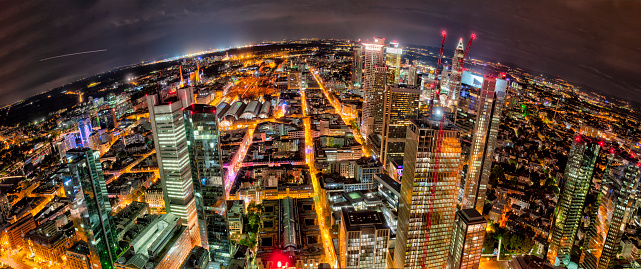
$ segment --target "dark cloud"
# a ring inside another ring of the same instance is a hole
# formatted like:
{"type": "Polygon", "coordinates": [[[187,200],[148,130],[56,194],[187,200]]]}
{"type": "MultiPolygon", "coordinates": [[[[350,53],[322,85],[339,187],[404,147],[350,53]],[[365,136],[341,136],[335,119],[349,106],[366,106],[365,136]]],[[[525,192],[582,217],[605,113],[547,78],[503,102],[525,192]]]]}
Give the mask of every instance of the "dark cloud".
{"type": "Polygon", "coordinates": [[[455,46],[457,37],[467,37],[473,31],[479,36],[471,51],[471,56],[513,63],[526,68],[556,75],[616,96],[641,101],[641,51],[639,31],[641,27],[641,3],[634,1],[510,1],[504,0],[482,1],[468,0],[446,1],[389,1],[367,0],[352,1],[338,0],[319,1],[189,0],[102,0],[16,1],[0,0],[0,82],[1,104],[7,104],[91,74],[103,72],[118,66],[212,48],[228,47],[260,41],[310,37],[355,39],[382,36],[407,44],[438,45],[440,30],[448,29],[448,46],[455,46]],[[39,62],[40,59],[66,54],[107,48],[105,52],[66,57],[39,62]]]}

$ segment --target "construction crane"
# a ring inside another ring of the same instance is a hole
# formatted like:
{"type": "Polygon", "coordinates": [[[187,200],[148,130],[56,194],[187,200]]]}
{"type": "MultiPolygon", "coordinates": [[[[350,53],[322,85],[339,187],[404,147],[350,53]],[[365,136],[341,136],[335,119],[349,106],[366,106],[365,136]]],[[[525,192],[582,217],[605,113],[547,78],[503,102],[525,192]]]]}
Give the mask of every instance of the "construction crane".
{"type": "MultiPolygon", "coordinates": [[[[430,193],[430,203],[428,209],[423,250],[421,267],[426,268],[425,264],[429,243],[434,207],[434,202],[436,194],[436,188],[439,172],[440,158],[443,140],[445,117],[444,110],[440,114],[441,118],[440,119],[439,128],[437,136],[436,145],[434,152],[434,168],[432,175],[430,193]]],[[[459,61],[459,71],[461,71],[464,63],[464,60],[467,56],[473,40],[476,36],[473,33],[465,49],[464,56],[459,61]]],[[[443,33],[443,40],[441,46],[441,52],[439,56],[439,60],[437,66],[437,70],[439,68],[442,56],[443,45],[445,37],[445,30],[443,33]]],[[[440,80],[437,75],[436,87],[434,87],[440,91],[440,80]]],[[[432,95],[432,108],[436,97],[440,94],[440,92],[435,95],[432,95]]],[[[432,109],[430,109],[430,117],[432,113],[432,109]]]]}

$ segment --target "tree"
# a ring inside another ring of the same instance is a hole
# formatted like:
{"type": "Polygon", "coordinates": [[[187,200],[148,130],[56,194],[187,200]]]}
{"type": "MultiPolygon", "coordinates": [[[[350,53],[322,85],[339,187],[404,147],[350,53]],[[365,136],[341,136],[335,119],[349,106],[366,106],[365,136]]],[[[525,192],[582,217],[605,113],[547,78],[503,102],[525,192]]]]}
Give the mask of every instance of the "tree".
{"type": "Polygon", "coordinates": [[[534,245],[534,244],[533,240],[529,237],[525,237],[522,241],[521,250],[522,251],[525,253],[529,253],[532,249],[534,245]]]}

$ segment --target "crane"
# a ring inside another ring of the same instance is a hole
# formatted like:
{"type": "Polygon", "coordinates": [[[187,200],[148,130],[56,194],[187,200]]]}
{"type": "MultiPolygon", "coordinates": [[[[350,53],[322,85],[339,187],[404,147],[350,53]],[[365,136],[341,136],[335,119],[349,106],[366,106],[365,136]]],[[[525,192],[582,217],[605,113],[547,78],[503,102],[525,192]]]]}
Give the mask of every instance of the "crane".
{"type": "MultiPolygon", "coordinates": [[[[425,268],[425,262],[427,254],[427,250],[429,243],[434,207],[434,201],[436,194],[436,188],[439,172],[440,158],[443,140],[445,113],[442,111],[440,121],[434,153],[434,169],[432,173],[430,192],[430,203],[428,209],[423,250],[421,267],[425,268]]],[[[464,61],[468,54],[473,40],[477,36],[473,33],[465,49],[464,56],[459,61],[459,71],[461,71],[464,61]]],[[[440,90],[440,80],[437,76],[436,86],[435,88],[440,90]]],[[[445,37],[445,32],[443,32],[443,40],[441,46],[441,55],[443,49],[443,45],[445,37]]],[[[440,55],[437,67],[437,71],[439,68],[442,56],[440,55]]],[[[432,103],[431,108],[433,108],[434,99],[438,94],[432,96],[432,103]]],[[[432,112],[432,109],[430,109],[430,116],[432,112]]]]}

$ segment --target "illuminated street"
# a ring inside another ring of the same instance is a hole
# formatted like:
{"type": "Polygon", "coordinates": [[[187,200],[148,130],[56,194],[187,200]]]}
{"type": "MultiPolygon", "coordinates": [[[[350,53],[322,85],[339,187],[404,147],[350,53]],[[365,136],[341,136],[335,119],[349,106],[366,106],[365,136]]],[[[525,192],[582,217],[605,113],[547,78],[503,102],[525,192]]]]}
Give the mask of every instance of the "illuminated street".
{"type": "Polygon", "coordinates": [[[314,166],[313,139],[312,135],[310,119],[307,114],[307,102],[305,94],[305,89],[300,89],[303,114],[303,121],[305,129],[305,158],[309,168],[315,194],[314,198],[315,206],[318,217],[318,221],[322,237],[323,244],[325,249],[325,254],[326,262],[336,269],[338,265],[331,234],[330,236],[330,227],[325,227],[325,219],[329,217],[329,213],[326,208],[327,204],[325,201],[323,192],[316,176],[317,172],[314,166]]]}

